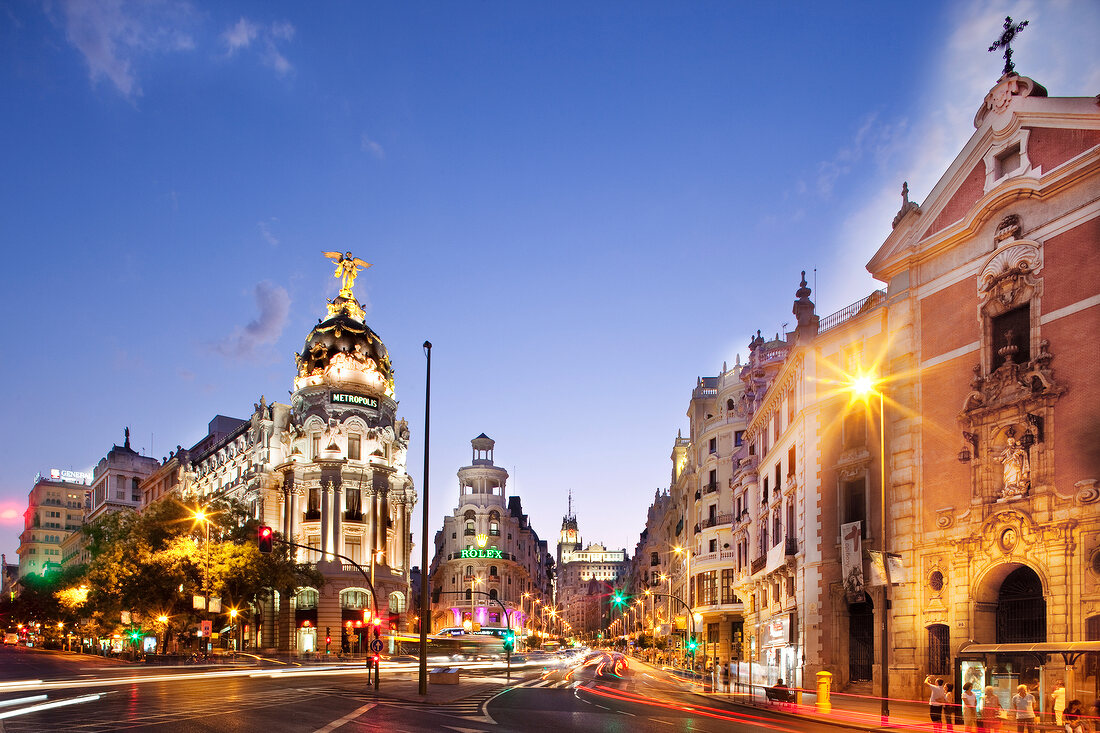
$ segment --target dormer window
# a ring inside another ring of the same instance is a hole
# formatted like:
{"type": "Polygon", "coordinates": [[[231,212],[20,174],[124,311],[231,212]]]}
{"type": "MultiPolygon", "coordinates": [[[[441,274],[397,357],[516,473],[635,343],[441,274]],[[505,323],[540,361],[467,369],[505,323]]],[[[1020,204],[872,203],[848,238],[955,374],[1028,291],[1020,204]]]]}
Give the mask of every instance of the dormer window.
{"type": "Polygon", "coordinates": [[[1021,168],[1022,162],[1021,148],[1019,143],[1015,143],[1000,153],[995,156],[995,175],[997,179],[1002,178],[1016,172],[1021,168]]]}

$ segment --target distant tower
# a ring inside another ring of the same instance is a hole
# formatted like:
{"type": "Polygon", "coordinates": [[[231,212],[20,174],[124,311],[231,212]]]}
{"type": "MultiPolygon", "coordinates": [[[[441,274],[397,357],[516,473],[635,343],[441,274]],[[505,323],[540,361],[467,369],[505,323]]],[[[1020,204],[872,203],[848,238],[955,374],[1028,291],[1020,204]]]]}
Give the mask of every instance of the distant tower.
{"type": "Polygon", "coordinates": [[[579,534],[577,519],[573,513],[572,506],[571,489],[568,496],[568,506],[566,515],[564,516],[557,546],[557,564],[559,568],[563,561],[563,556],[567,559],[563,562],[569,562],[568,555],[581,549],[581,540],[579,534]]]}

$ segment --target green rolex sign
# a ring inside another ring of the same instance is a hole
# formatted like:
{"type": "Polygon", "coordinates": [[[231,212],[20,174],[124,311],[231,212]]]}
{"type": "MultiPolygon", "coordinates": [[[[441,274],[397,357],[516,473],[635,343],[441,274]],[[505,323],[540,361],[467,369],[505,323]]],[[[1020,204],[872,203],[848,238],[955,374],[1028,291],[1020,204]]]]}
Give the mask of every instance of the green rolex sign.
{"type": "Polygon", "coordinates": [[[460,554],[462,558],[487,559],[503,559],[502,551],[496,548],[480,549],[474,549],[463,549],[460,554]]]}

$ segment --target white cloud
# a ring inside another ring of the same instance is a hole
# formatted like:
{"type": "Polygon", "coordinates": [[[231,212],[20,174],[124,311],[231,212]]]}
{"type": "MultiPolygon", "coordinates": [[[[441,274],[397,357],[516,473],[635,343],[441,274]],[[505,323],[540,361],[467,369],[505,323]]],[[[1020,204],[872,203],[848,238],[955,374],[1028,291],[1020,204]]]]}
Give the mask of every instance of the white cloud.
{"type": "Polygon", "coordinates": [[[125,97],[130,98],[142,94],[133,63],[144,55],[191,50],[196,45],[187,30],[194,16],[190,4],[168,0],[151,0],[147,2],[130,2],[126,0],[102,0],[98,2],[85,2],[81,0],[62,0],[59,7],[67,40],[82,54],[88,66],[90,78],[94,84],[105,77],[125,97]]]}
{"type": "Polygon", "coordinates": [[[278,43],[291,41],[296,33],[295,27],[289,21],[279,21],[269,24],[261,24],[242,17],[221,35],[227,50],[227,55],[233,56],[237,51],[251,48],[255,43],[261,62],[274,69],[281,77],[293,72],[293,66],[279,47],[278,43]]]}
{"type": "Polygon", "coordinates": [[[988,90],[996,83],[1004,62],[1000,53],[985,51],[1001,30],[1006,14],[1015,21],[1030,20],[1013,45],[1016,71],[1044,85],[1052,96],[1092,96],[1100,89],[1100,47],[1092,36],[1100,23],[1100,3],[1066,1],[1042,3],[1019,0],[1006,6],[979,2],[953,4],[945,21],[948,31],[943,47],[930,54],[934,64],[922,74],[926,85],[915,87],[916,101],[912,108],[921,110],[921,116],[908,123],[902,118],[882,120],[887,127],[898,127],[897,134],[884,136],[884,140],[894,139],[882,147],[876,167],[861,167],[858,173],[862,194],[850,202],[838,232],[840,258],[861,269],[890,233],[892,219],[901,206],[900,189],[902,181],[908,181],[912,200],[922,202],[974,132],[973,119],[988,90]]]}
{"type": "Polygon", "coordinates": [[[278,246],[280,241],[274,234],[271,229],[272,225],[278,223],[278,219],[273,217],[266,221],[261,221],[257,222],[257,226],[263,238],[272,246],[278,246]]]}
{"type": "Polygon", "coordinates": [[[257,346],[275,343],[281,335],[286,323],[289,312],[290,298],[286,289],[265,280],[257,284],[254,292],[259,314],[242,328],[238,328],[231,335],[214,345],[215,350],[224,355],[235,358],[247,358],[253,354],[257,346]]]}
{"type": "Polygon", "coordinates": [[[241,17],[238,22],[224,33],[222,37],[226,45],[230,55],[240,49],[249,47],[258,34],[259,28],[256,24],[249,21],[245,18],[241,17]]]}
{"type": "Polygon", "coordinates": [[[367,133],[363,132],[361,136],[361,150],[370,154],[379,159],[383,159],[385,156],[385,152],[381,145],[369,137],[367,133]]]}

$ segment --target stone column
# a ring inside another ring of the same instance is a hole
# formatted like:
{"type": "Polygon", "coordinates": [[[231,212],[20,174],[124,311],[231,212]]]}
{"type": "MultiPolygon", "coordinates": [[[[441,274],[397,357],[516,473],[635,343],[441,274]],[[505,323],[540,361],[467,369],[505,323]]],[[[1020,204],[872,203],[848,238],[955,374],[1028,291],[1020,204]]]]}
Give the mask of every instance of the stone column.
{"type": "MultiPolygon", "coordinates": [[[[298,542],[297,534],[301,513],[301,489],[295,488],[290,495],[290,502],[289,518],[286,527],[286,538],[292,542],[298,542]]],[[[292,548],[291,556],[297,561],[301,562],[301,551],[297,548],[292,548]]]]}
{"type": "Polygon", "coordinates": [[[374,533],[374,542],[375,550],[386,550],[386,522],[387,518],[386,509],[386,504],[383,494],[377,493],[374,497],[374,514],[375,518],[374,533]]]}
{"type": "Polygon", "coordinates": [[[369,562],[374,550],[374,528],[375,524],[374,511],[374,497],[373,488],[369,494],[366,489],[361,489],[361,510],[363,515],[364,529],[362,542],[363,552],[364,553],[361,562],[369,562]]]}
{"type": "Polygon", "coordinates": [[[342,515],[344,510],[343,493],[343,489],[342,484],[333,484],[333,514],[332,518],[333,536],[333,551],[339,554],[345,554],[344,549],[344,541],[342,527],[342,515]]]}
{"type": "Polygon", "coordinates": [[[329,559],[325,556],[331,549],[330,539],[331,519],[330,515],[331,507],[331,484],[327,483],[322,483],[320,488],[321,492],[320,515],[320,540],[322,559],[329,559]]]}

